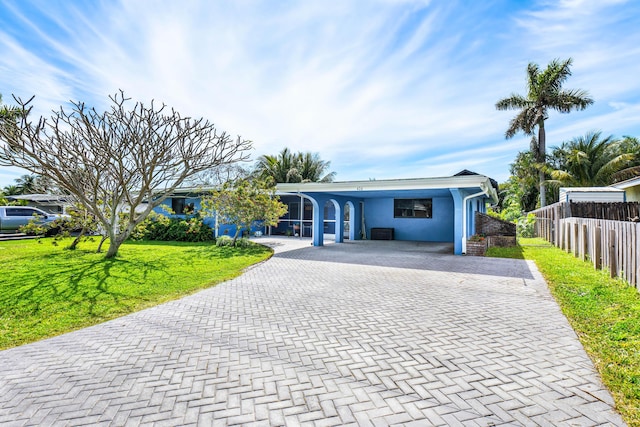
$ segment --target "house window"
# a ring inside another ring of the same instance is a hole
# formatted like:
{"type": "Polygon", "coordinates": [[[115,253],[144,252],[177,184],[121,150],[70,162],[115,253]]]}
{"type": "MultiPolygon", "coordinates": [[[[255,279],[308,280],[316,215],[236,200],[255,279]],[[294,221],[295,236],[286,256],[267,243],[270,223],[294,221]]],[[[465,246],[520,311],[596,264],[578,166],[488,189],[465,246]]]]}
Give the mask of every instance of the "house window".
{"type": "Polygon", "coordinates": [[[432,199],[394,199],[394,218],[432,218],[432,199]]]}
{"type": "Polygon", "coordinates": [[[183,198],[173,198],[172,201],[171,209],[172,209],[175,215],[180,215],[184,214],[185,204],[185,199],[183,198]]]}

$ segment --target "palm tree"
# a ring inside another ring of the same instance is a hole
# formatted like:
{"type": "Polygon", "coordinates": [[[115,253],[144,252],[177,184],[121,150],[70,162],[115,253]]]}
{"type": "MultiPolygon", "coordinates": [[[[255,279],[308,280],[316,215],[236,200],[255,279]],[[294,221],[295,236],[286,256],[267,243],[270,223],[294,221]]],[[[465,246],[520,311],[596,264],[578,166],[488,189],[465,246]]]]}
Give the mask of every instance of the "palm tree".
{"type": "Polygon", "coordinates": [[[632,153],[626,152],[625,146],[611,135],[601,140],[601,132],[591,132],[583,136],[575,138],[568,142],[564,142],[561,146],[553,150],[552,157],[557,159],[559,168],[549,171],[554,184],[575,187],[604,186],[612,184],[614,174],[627,168],[636,156],[632,153]]]}
{"type": "Polygon", "coordinates": [[[274,156],[268,155],[264,155],[259,158],[256,165],[254,173],[261,177],[271,177],[277,183],[314,182],[332,182],[335,176],[335,172],[327,172],[330,166],[330,161],[322,161],[318,153],[304,152],[293,153],[288,148],[284,148],[278,155],[274,156]]]}
{"type": "Polygon", "coordinates": [[[612,177],[612,182],[614,183],[634,178],[640,176],[640,138],[629,136],[623,136],[619,143],[622,151],[626,153],[633,153],[634,158],[628,168],[626,168],[615,173],[612,177]]]}
{"type": "Polygon", "coordinates": [[[274,156],[268,155],[264,155],[259,158],[256,165],[256,173],[261,176],[270,176],[274,179],[276,183],[280,183],[293,182],[289,180],[292,177],[290,172],[295,162],[293,153],[288,148],[284,148],[278,155],[274,156]]]}
{"type": "Polygon", "coordinates": [[[313,153],[307,152],[305,153],[298,153],[297,158],[298,171],[303,183],[304,182],[332,182],[336,174],[335,172],[325,173],[330,168],[330,161],[325,161],[321,160],[318,153],[313,153]]]}
{"type": "Polygon", "coordinates": [[[15,120],[17,116],[18,111],[17,107],[11,107],[6,105],[2,105],[2,96],[0,93],[0,124],[5,120],[15,120]]]}
{"type": "Polygon", "coordinates": [[[9,196],[18,195],[22,194],[21,189],[19,186],[15,185],[8,185],[4,187],[3,192],[5,196],[9,196]]]}
{"type": "MultiPolygon", "coordinates": [[[[520,131],[533,136],[536,126],[538,131],[536,157],[537,163],[546,164],[546,144],[545,121],[548,117],[548,110],[555,110],[565,114],[573,110],[583,110],[589,105],[593,103],[587,92],[579,89],[563,89],[562,85],[571,74],[570,67],[572,63],[572,58],[562,61],[556,59],[550,62],[545,70],[541,70],[536,63],[528,63],[527,74],[528,93],[526,97],[518,94],[513,94],[506,98],[499,100],[496,104],[497,110],[521,110],[511,121],[505,135],[507,139],[511,138],[520,131]]],[[[539,172],[540,192],[540,206],[546,206],[545,177],[544,167],[541,167],[539,172]]]]}
{"type": "Polygon", "coordinates": [[[31,175],[25,174],[20,177],[15,179],[16,185],[20,188],[21,194],[30,194],[35,193],[38,186],[37,183],[38,177],[35,175],[31,175]]]}

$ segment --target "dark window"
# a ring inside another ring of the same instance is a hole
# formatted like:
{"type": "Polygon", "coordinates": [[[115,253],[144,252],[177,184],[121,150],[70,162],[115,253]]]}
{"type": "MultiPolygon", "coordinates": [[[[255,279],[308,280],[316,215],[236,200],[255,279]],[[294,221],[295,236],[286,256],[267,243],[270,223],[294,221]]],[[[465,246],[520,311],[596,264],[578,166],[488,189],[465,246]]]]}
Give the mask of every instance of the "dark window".
{"type": "Polygon", "coordinates": [[[185,204],[185,199],[181,198],[173,198],[172,200],[172,204],[171,208],[173,211],[175,215],[180,215],[184,214],[185,204]]]}
{"type": "Polygon", "coordinates": [[[432,218],[432,199],[394,199],[394,217],[399,218],[432,218]]]}
{"type": "Polygon", "coordinates": [[[41,216],[44,215],[40,212],[33,209],[17,208],[6,208],[6,216],[24,217],[27,216],[39,215],[41,216]]]}

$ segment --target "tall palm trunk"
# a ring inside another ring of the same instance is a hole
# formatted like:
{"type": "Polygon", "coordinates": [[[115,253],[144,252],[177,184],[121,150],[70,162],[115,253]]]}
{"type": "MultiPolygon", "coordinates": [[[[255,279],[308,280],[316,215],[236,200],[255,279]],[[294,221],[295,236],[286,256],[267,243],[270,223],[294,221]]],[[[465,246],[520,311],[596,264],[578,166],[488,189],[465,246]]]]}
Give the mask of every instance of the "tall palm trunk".
{"type": "MultiPolygon", "coordinates": [[[[545,166],[546,162],[546,134],[544,126],[544,120],[540,120],[538,124],[539,129],[538,136],[538,152],[537,154],[538,158],[538,162],[545,166]]],[[[542,167],[539,171],[540,197],[540,207],[546,207],[546,194],[545,177],[545,173],[542,167]]]]}

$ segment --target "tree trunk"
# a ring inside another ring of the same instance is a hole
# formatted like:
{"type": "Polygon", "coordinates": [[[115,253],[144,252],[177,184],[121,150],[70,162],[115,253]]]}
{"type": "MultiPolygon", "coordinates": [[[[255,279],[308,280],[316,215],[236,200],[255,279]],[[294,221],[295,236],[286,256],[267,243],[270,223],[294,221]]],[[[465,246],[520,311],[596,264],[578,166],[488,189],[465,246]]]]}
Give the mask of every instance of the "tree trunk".
{"type": "Polygon", "coordinates": [[[235,247],[237,239],[241,231],[241,228],[238,226],[236,226],[236,231],[232,241],[232,246],[235,247]]]}
{"type": "Polygon", "coordinates": [[[78,235],[70,245],[68,248],[70,250],[75,250],[80,241],[86,232],[86,229],[83,225],[83,227],[78,235]]]}
{"type": "Polygon", "coordinates": [[[102,237],[98,247],[96,251],[98,253],[100,253],[101,252],[103,243],[107,240],[108,236],[107,235],[103,235],[100,237],[102,237]]]}
{"type": "MultiPolygon", "coordinates": [[[[538,139],[538,162],[542,164],[543,166],[546,165],[546,134],[544,126],[544,120],[541,120],[538,125],[539,126],[538,139]]],[[[546,205],[545,171],[542,168],[539,172],[540,192],[540,207],[545,207],[546,205]]]]}
{"type": "Polygon", "coordinates": [[[117,255],[119,248],[126,239],[122,239],[122,236],[119,236],[114,239],[110,239],[109,247],[105,256],[106,260],[114,257],[117,255]]]}

